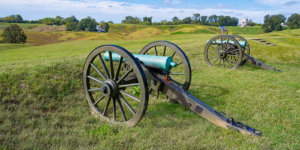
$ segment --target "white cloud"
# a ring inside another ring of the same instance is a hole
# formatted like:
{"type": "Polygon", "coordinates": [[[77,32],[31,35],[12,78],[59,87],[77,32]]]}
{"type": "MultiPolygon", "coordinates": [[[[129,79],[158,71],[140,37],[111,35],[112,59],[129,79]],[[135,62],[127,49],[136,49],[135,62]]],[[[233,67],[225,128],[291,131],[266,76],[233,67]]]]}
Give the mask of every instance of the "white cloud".
{"type": "Polygon", "coordinates": [[[164,3],[169,4],[177,4],[181,3],[181,1],[177,0],[163,0],[164,3]]]}
{"type": "Polygon", "coordinates": [[[255,1],[261,4],[272,6],[287,6],[295,4],[299,4],[300,3],[299,0],[257,0],[255,1]]]}
{"type": "MultiPolygon", "coordinates": [[[[140,17],[147,16],[153,16],[153,21],[159,21],[165,19],[171,20],[172,17],[176,16],[180,18],[190,16],[194,13],[199,13],[202,15],[206,15],[208,16],[213,14],[220,15],[227,15],[239,18],[240,19],[247,17],[252,19],[257,22],[262,22],[264,17],[267,13],[274,14],[274,12],[270,12],[253,10],[238,9],[212,8],[199,9],[187,8],[180,8],[162,7],[158,8],[154,6],[150,5],[129,3],[125,2],[120,2],[105,0],[79,0],[79,1],[61,0],[0,0],[0,12],[3,16],[7,15],[20,13],[25,19],[38,19],[44,17],[55,17],[56,15],[60,15],[64,17],[67,17],[71,15],[74,15],[80,19],[84,17],[90,16],[97,19],[97,21],[106,20],[106,21],[111,20],[115,22],[120,22],[124,17],[128,15],[140,17]]],[[[175,0],[163,0],[166,2],[171,3],[176,3],[180,1],[175,0]]],[[[273,0],[264,0],[267,1],[275,1],[273,0]]]]}

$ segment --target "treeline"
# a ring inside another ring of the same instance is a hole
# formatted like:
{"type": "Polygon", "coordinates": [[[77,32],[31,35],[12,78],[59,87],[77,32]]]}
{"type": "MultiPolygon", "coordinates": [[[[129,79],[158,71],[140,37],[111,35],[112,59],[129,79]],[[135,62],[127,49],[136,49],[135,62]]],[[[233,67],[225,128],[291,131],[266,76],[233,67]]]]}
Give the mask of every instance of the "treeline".
{"type": "Polygon", "coordinates": [[[282,14],[272,15],[267,14],[264,18],[264,24],[262,26],[263,31],[267,33],[268,32],[276,31],[280,31],[283,30],[283,25],[284,27],[286,23],[288,27],[292,29],[295,29],[300,28],[300,14],[294,13],[296,14],[292,14],[286,21],[286,17],[283,15],[282,14]]]}
{"type": "MultiPolygon", "coordinates": [[[[89,31],[94,32],[98,30],[97,28],[96,28],[98,24],[101,28],[101,32],[108,32],[109,28],[109,24],[103,21],[99,23],[94,19],[90,17],[82,18],[84,19],[79,20],[74,16],[69,17],[65,18],[58,16],[54,18],[48,17],[42,19],[36,20],[27,21],[29,20],[23,20],[22,16],[18,14],[16,15],[12,15],[2,18],[0,18],[0,22],[15,23],[39,23],[49,25],[65,25],[65,30],[68,31],[89,31]]],[[[108,22],[111,23],[113,22],[108,22]]]]}
{"type": "Polygon", "coordinates": [[[238,24],[238,19],[234,17],[220,15],[220,16],[215,15],[207,16],[202,16],[198,13],[194,13],[193,16],[182,18],[184,19],[180,19],[176,16],[173,17],[171,21],[165,20],[160,21],[162,22],[152,22],[152,17],[144,17],[141,19],[137,17],[130,16],[126,16],[124,20],[122,20],[122,23],[129,24],[135,24],[152,25],[150,24],[159,25],[169,25],[188,24],[192,24],[211,25],[216,26],[220,25],[225,26],[237,26],[238,24]]]}
{"type": "Polygon", "coordinates": [[[0,18],[0,22],[15,23],[24,23],[24,21],[21,15],[17,14],[18,15],[12,15],[2,18],[0,18]]]}

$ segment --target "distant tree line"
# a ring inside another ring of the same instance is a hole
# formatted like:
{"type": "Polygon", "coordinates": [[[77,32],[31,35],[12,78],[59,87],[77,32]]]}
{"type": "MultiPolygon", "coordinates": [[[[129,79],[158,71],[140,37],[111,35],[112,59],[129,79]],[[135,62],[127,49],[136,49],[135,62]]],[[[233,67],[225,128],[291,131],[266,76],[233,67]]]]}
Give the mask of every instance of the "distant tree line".
{"type": "Polygon", "coordinates": [[[263,31],[267,33],[268,32],[276,31],[280,31],[284,29],[282,24],[288,23],[287,24],[289,28],[294,29],[300,28],[300,14],[294,13],[296,14],[292,14],[287,20],[287,22],[286,21],[286,17],[283,15],[282,14],[272,15],[267,14],[264,18],[264,24],[262,26],[263,31]]]}
{"type": "MultiPolygon", "coordinates": [[[[106,32],[108,32],[109,28],[109,24],[103,21],[99,23],[96,22],[96,20],[90,17],[88,17],[84,18],[79,21],[75,16],[64,18],[60,16],[56,16],[55,18],[47,17],[38,20],[24,21],[21,15],[17,14],[18,15],[13,15],[2,18],[0,18],[0,22],[15,23],[39,23],[49,25],[65,25],[66,32],[67,31],[89,31],[93,32],[97,30],[96,27],[97,25],[101,26],[104,30],[106,32]]],[[[110,21],[109,21],[109,23],[114,23],[110,21]]]]}
{"type": "Polygon", "coordinates": [[[234,26],[238,25],[238,19],[234,17],[226,16],[219,16],[215,15],[207,16],[202,16],[198,13],[196,13],[192,15],[194,16],[188,17],[186,17],[181,20],[176,16],[173,17],[171,21],[165,20],[160,21],[162,22],[152,22],[152,17],[143,17],[143,19],[141,19],[137,17],[130,16],[126,16],[124,20],[122,20],[122,23],[129,24],[135,24],[152,25],[150,24],[159,25],[169,25],[188,24],[197,24],[208,25],[212,25],[219,26],[217,25],[228,26],[234,26]]]}
{"type": "Polygon", "coordinates": [[[18,15],[11,15],[6,17],[0,18],[0,22],[15,23],[23,23],[24,21],[21,15],[17,14],[18,15]]]}

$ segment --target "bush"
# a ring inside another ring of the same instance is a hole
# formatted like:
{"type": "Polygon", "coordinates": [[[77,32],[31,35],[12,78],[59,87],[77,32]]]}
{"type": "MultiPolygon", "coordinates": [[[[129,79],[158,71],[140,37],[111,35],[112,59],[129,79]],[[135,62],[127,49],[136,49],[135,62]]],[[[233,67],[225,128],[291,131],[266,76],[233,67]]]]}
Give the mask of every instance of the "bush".
{"type": "Polygon", "coordinates": [[[23,30],[18,25],[14,24],[11,25],[5,28],[1,36],[2,36],[5,42],[14,43],[25,43],[27,38],[23,30]]]}

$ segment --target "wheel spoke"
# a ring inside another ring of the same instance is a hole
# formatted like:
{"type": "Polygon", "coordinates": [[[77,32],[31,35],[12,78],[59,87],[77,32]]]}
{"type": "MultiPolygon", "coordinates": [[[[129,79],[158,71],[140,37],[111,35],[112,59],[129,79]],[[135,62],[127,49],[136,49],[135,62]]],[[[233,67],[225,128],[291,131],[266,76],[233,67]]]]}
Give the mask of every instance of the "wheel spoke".
{"type": "Polygon", "coordinates": [[[87,78],[91,79],[102,84],[104,82],[92,76],[87,76],[87,78]]]}
{"type": "Polygon", "coordinates": [[[183,63],[182,61],[178,63],[177,62],[177,66],[183,63]]]}
{"type": "Polygon", "coordinates": [[[176,53],[175,51],[171,56],[173,58],[176,53]]]}
{"type": "Polygon", "coordinates": [[[214,56],[207,59],[209,60],[213,58],[218,57],[218,55],[214,56]]]}
{"type": "Polygon", "coordinates": [[[230,54],[230,52],[240,51],[238,50],[240,49],[234,49],[226,52],[229,54],[230,54]]]}
{"type": "Polygon", "coordinates": [[[116,81],[118,79],[119,73],[121,69],[123,58],[122,56],[121,56],[118,67],[115,77],[114,81],[115,80],[116,81]]]}
{"type": "Polygon", "coordinates": [[[156,57],[158,54],[157,55],[157,50],[156,46],[154,47],[155,53],[156,57]]]}
{"type": "Polygon", "coordinates": [[[232,67],[229,63],[227,58],[225,58],[225,59],[227,63],[230,68],[232,67]]]}
{"type": "Polygon", "coordinates": [[[88,90],[89,92],[94,91],[100,91],[102,89],[100,88],[96,88],[94,89],[90,89],[88,90]]]}
{"type": "Polygon", "coordinates": [[[112,56],[112,52],[109,51],[109,55],[110,67],[111,75],[111,79],[114,79],[114,74],[113,63],[112,56]]]}
{"type": "Polygon", "coordinates": [[[117,82],[118,85],[123,79],[129,75],[129,73],[133,71],[133,68],[132,68],[126,72],[117,82]]]}
{"type": "Polygon", "coordinates": [[[185,75],[185,73],[170,73],[170,75],[185,75]]]}
{"type": "Polygon", "coordinates": [[[171,78],[169,79],[173,82],[174,82],[179,85],[183,87],[184,87],[182,84],[175,80],[171,78]]]}
{"type": "Polygon", "coordinates": [[[133,84],[129,84],[119,85],[119,88],[129,87],[134,86],[138,86],[140,84],[138,83],[131,83],[133,84]]]}
{"type": "Polygon", "coordinates": [[[221,58],[218,65],[219,67],[220,65],[220,64],[222,60],[221,58]]]}
{"type": "Polygon", "coordinates": [[[102,100],[104,100],[102,99],[106,96],[102,96],[101,98],[94,103],[94,107],[95,106],[102,100]]]}
{"type": "Polygon", "coordinates": [[[122,105],[119,97],[116,98],[118,104],[121,111],[122,116],[124,121],[127,121],[127,119],[122,105]]]}
{"type": "Polygon", "coordinates": [[[207,53],[212,53],[217,54],[217,52],[209,52],[207,53]]]}
{"type": "Polygon", "coordinates": [[[116,98],[113,98],[113,119],[116,120],[116,98]]]}
{"type": "Polygon", "coordinates": [[[234,44],[230,44],[231,46],[230,47],[226,49],[226,51],[230,49],[233,45],[234,44]]]}
{"type": "Polygon", "coordinates": [[[221,58],[217,57],[219,58],[215,60],[212,64],[213,65],[221,58]]]}
{"type": "Polygon", "coordinates": [[[89,64],[98,72],[98,73],[105,81],[106,78],[96,66],[92,63],[89,64]]]}
{"type": "Polygon", "coordinates": [[[104,69],[107,76],[106,80],[107,79],[110,78],[110,74],[109,74],[106,66],[101,55],[99,53],[98,56],[104,69]]]}
{"type": "Polygon", "coordinates": [[[120,98],[127,107],[129,109],[134,116],[136,113],[129,103],[128,103],[124,97],[120,92],[119,95],[120,98]]]}
{"type": "Polygon", "coordinates": [[[166,45],[165,47],[164,45],[163,56],[165,56],[166,49],[166,45]]]}
{"type": "Polygon", "coordinates": [[[139,101],[141,100],[136,97],[130,94],[123,90],[120,90],[121,93],[139,102],[141,102],[139,101]]]}
{"type": "Polygon", "coordinates": [[[225,69],[225,61],[223,57],[223,66],[225,69]]]}
{"type": "Polygon", "coordinates": [[[111,98],[109,98],[106,104],[104,111],[103,111],[102,115],[107,116],[107,110],[111,100],[111,98]]]}

